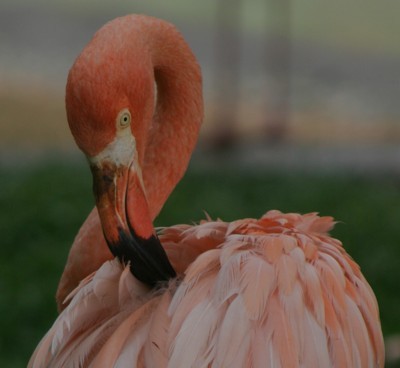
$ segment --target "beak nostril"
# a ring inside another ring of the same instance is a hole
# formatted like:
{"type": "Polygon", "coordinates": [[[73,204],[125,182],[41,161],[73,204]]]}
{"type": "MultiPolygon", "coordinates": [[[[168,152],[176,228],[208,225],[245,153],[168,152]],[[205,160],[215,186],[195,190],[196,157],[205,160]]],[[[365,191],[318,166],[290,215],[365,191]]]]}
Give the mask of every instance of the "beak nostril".
{"type": "Polygon", "coordinates": [[[105,184],[112,184],[114,180],[113,176],[105,174],[103,174],[102,179],[103,180],[105,184]]]}

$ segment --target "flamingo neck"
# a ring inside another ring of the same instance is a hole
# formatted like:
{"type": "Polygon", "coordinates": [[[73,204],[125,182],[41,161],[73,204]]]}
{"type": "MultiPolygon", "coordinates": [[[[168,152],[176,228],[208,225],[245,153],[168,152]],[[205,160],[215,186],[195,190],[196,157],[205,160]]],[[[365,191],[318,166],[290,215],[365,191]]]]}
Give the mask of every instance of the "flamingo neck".
{"type": "Polygon", "coordinates": [[[151,219],[157,216],[166,200],[185,172],[197,140],[203,116],[203,108],[201,71],[193,54],[177,30],[169,24],[160,23],[149,28],[151,57],[157,89],[157,100],[152,123],[148,136],[142,165],[144,181],[151,219]]]}

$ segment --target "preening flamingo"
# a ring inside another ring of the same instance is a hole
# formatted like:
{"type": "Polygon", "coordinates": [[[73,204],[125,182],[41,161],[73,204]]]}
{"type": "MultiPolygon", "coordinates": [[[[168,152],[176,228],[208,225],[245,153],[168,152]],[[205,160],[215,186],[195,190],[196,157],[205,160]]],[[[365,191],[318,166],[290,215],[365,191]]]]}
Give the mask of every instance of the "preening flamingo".
{"type": "Polygon", "coordinates": [[[77,59],[69,73],[66,91],[66,106],[69,125],[76,142],[88,159],[93,176],[96,207],[76,238],[58,292],[58,302],[63,310],[32,356],[29,367],[165,367],[174,368],[205,367],[384,367],[384,351],[377,302],[371,289],[357,265],[345,251],[340,242],[327,234],[334,224],[331,217],[320,217],[315,213],[303,215],[270,211],[259,219],[245,219],[232,222],[205,220],[194,226],[180,225],[155,230],[152,223],[170,193],[185,171],[197,138],[202,118],[201,72],[191,51],[176,29],[166,22],[145,16],[130,15],[113,20],[99,30],[77,59]],[[63,298],[76,286],[71,292],[62,307],[63,298]]]}

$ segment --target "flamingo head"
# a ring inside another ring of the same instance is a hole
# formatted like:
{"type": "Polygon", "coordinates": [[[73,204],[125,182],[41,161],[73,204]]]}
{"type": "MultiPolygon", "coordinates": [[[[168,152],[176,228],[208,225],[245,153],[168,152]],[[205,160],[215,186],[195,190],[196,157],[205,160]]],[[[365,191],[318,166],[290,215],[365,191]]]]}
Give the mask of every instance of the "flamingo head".
{"type": "Polygon", "coordinates": [[[77,144],[87,157],[92,171],[95,198],[105,237],[111,251],[123,261],[131,264],[132,273],[143,282],[153,286],[158,281],[172,278],[175,273],[154,231],[150,215],[141,171],[147,136],[151,124],[154,111],[154,79],[150,56],[146,49],[146,40],[136,36],[135,23],[127,17],[116,19],[100,29],[78,57],[69,73],[66,91],[66,107],[69,126],[77,144]]]}

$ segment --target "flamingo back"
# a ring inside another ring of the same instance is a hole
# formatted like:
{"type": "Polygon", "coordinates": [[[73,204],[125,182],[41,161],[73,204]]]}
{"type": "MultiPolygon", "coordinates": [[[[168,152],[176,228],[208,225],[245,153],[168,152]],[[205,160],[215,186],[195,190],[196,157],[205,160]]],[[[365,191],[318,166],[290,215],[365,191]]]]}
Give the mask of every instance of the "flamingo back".
{"type": "Polygon", "coordinates": [[[199,367],[286,367],[384,367],[384,350],[377,302],[371,289],[357,265],[345,251],[340,242],[327,234],[334,224],[331,217],[320,217],[314,213],[302,215],[270,211],[259,219],[245,219],[230,223],[208,219],[195,226],[181,225],[159,229],[160,239],[180,277],[156,291],[152,291],[133,277],[128,266],[121,265],[118,260],[107,261],[98,271],[87,277],[69,297],[71,301],[39,345],[30,361],[29,367],[57,366],[86,367],[161,367],[176,368],[199,367]]]}

